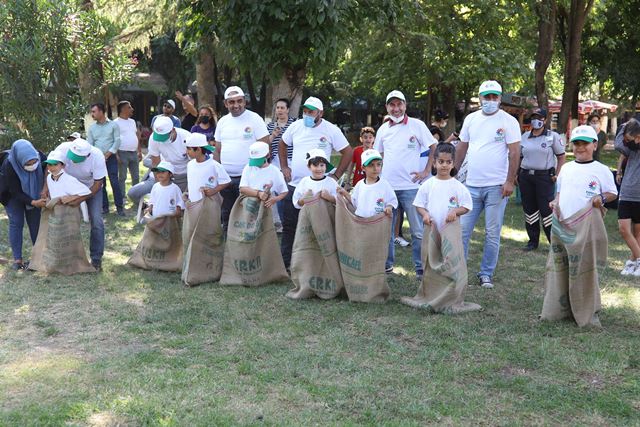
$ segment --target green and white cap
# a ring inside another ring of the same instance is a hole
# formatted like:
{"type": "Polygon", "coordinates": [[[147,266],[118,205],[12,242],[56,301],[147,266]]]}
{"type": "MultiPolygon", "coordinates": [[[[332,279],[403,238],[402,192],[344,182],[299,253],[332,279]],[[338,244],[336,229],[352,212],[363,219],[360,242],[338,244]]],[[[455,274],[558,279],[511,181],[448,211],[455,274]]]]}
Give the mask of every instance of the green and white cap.
{"type": "Polygon", "coordinates": [[[206,149],[211,152],[212,152],[216,149],[210,145],[206,138],[206,135],[199,133],[192,133],[186,140],[186,147],[201,147],[206,149]]]}
{"type": "Polygon", "coordinates": [[[382,160],[382,156],[381,155],[377,150],[373,149],[368,149],[364,151],[363,151],[361,155],[362,166],[368,166],[371,161],[376,160],[382,160]]]}
{"type": "Polygon", "coordinates": [[[598,138],[597,134],[594,128],[588,125],[582,125],[573,129],[571,133],[570,141],[572,142],[576,141],[597,142],[598,138]]]}
{"type": "Polygon", "coordinates": [[[161,162],[150,170],[153,172],[169,172],[174,175],[174,168],[172,164],[170,162],[166,161],[161,161],[161,162]]]}
{"type": "Polygon", "coordinates": [[[323,111],[323,104],[321,100],[315,97],[308,97],[304,103],[303,106],[311,110],[318,110],[323,111]]]}
{"type": "Polygon", "coordinates": [[[479,96],[485,96],[490,94],[501,95],[502,93],[502,88],[500,84],[496,81],[492,80],[488,80],[483,82],[480,86],[479,91],[479,96]]]}
{"type": "Polygon", "coordinates": [[[170,117],[162,115],[156,118],[154,122],[153,129],[153,139],[159,142],[164,142],[168,140],[170,136],[170,132],[173,130],[174,126],[173,122],[170,117]]]}
{"type": "Polygon", "coordinates": [[[69,149],[66,154],[67,158],[69,158],[72,162],[76,163],[80,163],[86,160],[86,159],[91,152],[92,146],[85,140],[81,138],[76,138],[71,144],[69,149]]]}
{"type": "Polygon", "coordinates": [[[309,165],[310,160],[317,158],[321,158],[324,159],[326,166],[326,172],[329,172],[335,168],[330,162],[324,150],[320,149],[313,149],[306,153],[307,165],[309,165]]]}
{"type": "Polygon", "coordinates": [[[51,151],[44,162],[46,164],[52,165],[56,165],[60,163],[64,164],[65,162],[64,155],[61,151],[56,150],[52,151],[51,151]]]}
{"type": "Polygon", "coordinates": [[[261,166],[267,161],[267,157],[270,151],[270,145],[262,141],[258,141],[250,145],[249,150],[249,166],[261,166]]]}

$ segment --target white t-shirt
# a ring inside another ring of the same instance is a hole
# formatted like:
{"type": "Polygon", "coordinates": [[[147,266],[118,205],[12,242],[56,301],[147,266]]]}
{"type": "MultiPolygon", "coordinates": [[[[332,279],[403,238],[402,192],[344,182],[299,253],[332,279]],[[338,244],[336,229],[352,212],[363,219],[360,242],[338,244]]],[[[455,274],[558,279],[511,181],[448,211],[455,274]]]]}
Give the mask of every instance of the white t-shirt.
{"type": "Polygon", "coordinates": [[[425,123],[417,119],[408,117],[407,124],[392,124],[387,122],[380,127],[376,136],[375,147],[380,153],[384,153],[382,176],[387,180],[394,190],[405,190],[418,188],[419,184],[413,181],[413,172],[420,172],[424,170],[421,160],[420,154],[428,149],[437,142],[429,131],[425,123]]]}
{"type": "Polygon", "coordinates": [[[176,139],[173,141],[168,140],[164,142],[157,142],[152,135],[149,139],[148,148],[149,155],[154,156],[160,156],[162,160],[170,162],[174,167],[176,175],[184,175],[187,171],[187,164],[189,161],[186,148],[186,139],[190,136],[190,132],[180,128],[175,128],[176,132],[176,139]]]}
{"type": "Polygon", "coordinates": [[[556,187],[559,194],[559,205],[562,216],[561,220],[569,217],[592,203],[591,201],[594,196],[606,193],[618,194],[612,173],[608,167],[597,161],[593,161],[588,163],[579,163],[572,161],[565,164],[562,168],[558,177],[556,187]]]}
{"type": "Polygon", "coordinates": [[[118,126],[120,130],[120,134],[121,142],[119,149],[121,151],[137,151],[138,146],[137,129],[136,122],[132,119],[123,119],[119,117],[114,120],[114,121],[118,126]]]}
{"type": "Polygon", "coordinates": [[[82,183],[76,178],[67,173],[63,172],[56,181],[51,174],[47,174],[47,183],[49,194],[51,199],[66,196],[82,196],[89,195],[91,192],[88,186],[82,183]]]}
{"type": "Polygon", "coordinates": [[[219,120],[215,130],[214,139],[222,143],[222,147],[220,153],[221,163],[229,175],[233,177],[240,176],[244,167],[248,164],[249,154],[249,146],[253,143],[264,137],[269,135],[266,124],[262,118],[254,112],[246,109],[240,116],[235,117],[230,114],[226,115],[219,120]]]}
{"type": "Polygon", "coordinates": [[[239,187],[249,187],[255,190],[264,190],[264,186],[268,184],[272,184],[271,191],[273,193],[281,194],[287,192],[288,188],[282,172],[272,164],[270,164],[266,167],[262,168],[248,165],[244,168],[240,182],[239,187]]]}
{"type": "Polygon", "coordinates": [[[192,202],[197,202],[203,198],[202,187],[213,188],[221,184],[225,184],[231,181],[229,176],[220,163],[209,157],[210,158],[200,163],[193,159],[187,164],[187,177],[189,200],[192,202]]]}
{"type": "Polygon", "coordinates": [[[55,149],[62,154],[63,158],[68,159],[64,162],[65,166],[65,172],[79,180],[83,184],[90,188],[93,185],[95,180],[100,180],[107,176],[106,162],[103,154],[100,149],[93,146],[92,145],[90,155],[83,161],[79,163],[75,163],[67,158],[67,153],[74,142],[64,142],[55,149]]]}
{"type": "Polygon", "coordinates": [[[439,230],[446,222],[446,217],[450,209],[461,207],[467,208],[470,212],[473,208],[473,204],[469,190],[461,183],[454,178],[443,180],[435,177],[428,180],[421,185],[416,195],[413,205],[419,207],[426,209],[439,230]]]}
{"type": "Polygon", "coordinates": [[[476,187],[485,187],[504,184],[507,178],[509,165],[508,156],[508,145],[513,143],[520,142],[521,138],[519,123],[515,118],[503,110],[499,110],[495,114],[487,116],[480,110],[470,114],[465,118],[459,139],[468,143],[468,150],[466,156],[468,163],[466,179],[466,185],[476,187]]]}
{"type": "Polygon", "coordinates": [[[383,213],[385,207],[390,205],[394,208],[398,208],[398,200],[392,187],[385,178],[380,178],[375,184],[365,184],[366,178],[359,181],[354,188],[351,195],[351,199],[353,204],[356,209],[355,214],[361,217],[370,217],[378,214],[383,213]]]}
{"type": "Polygon", "coordinates": [[[152,188],[150,195],[150,203],[153,207],[152,212],[153,213],[152,217],[157,218],[163,216],[171,216],[176,214],[176,206],[180,206],[184,211],[185,207],[185,204],[182,198],[182,193],[179,187],[175,184],[171,182],[168,186],[164,186],[159,183],[155,183],[152,188]]]}
{"type": "Polygon", "coordinates": [[[347,140],[339,128],[326,120],[322,119],[318,126],[311,128],[304,126],[303,120],[297,120],[290,125],[282,136],[282,141],[288,146],[293,146],[293,150],[292,159],[289,166],[291,170],[291,180],[290,185],[295,186],[299,185],[302,178],[307,177],[311,175],[308,165],[306,155],[311,149],[322,149],[329,160],[333,150],[338,151],[342,150],[349,145],[347,140]]]}
{"type": "Polygon", "coordinates": [[[337,193],[337,182],[332,178],[326,176],[321,180],[315,180],[309,176],[302,178],[296,187],[292,199],[293,205],[299,209],[303,208],[298,203],[300,199],[306,197],[306,193],[311,190],[314,196],[323,190],[327,190],[331,195],[335,197],[337,193]]]}

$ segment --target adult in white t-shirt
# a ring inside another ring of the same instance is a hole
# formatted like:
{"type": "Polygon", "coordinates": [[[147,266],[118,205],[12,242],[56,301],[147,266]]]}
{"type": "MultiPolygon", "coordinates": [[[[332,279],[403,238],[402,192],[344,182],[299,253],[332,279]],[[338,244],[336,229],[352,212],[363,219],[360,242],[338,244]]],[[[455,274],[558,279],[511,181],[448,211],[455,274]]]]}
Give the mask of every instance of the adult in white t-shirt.
{"type": "Polygon", "coordinates": [[[223,167],[231,179],[231,183],[220,192],[223,198],[222,211],[222,224],[226,234],[230,212],[239,195],[239,184],[243,169],[249,163],[249,146],[257,141],[269,142],[269,133],[263,119],[256,113],[246,109],[245,95],[242,89],[236,86],[229,86],[224,93],[224,104],[229,112],[219,120],[214,134],[215,146],[214,157],[223,167]]]}
{"type": "Polygon", "coordinates": [[[282,222],[283,228],[281,243],[281,251],[286,269],[290,265],[293,243],[297,226],[299,211],[292,202],[295,188],[302,179],[312,175],[307,165],[307,153],[314,149],[320,149],[324,151],[326,158],[330,159],[333,150],[340,152],[341,156],[339,164],[334,171],[327,170],[328,176],[335,181],[335,185],[346,169],[352,157],[352,148],[343,134],[337,126],[323,119],[323,104],[321,100],[315,97],[308,97],[303,106],[303,117],[290,125],[282,136],[279,146],[278,152],[281,170],[289,187],[289,191],[284,201],[284,205],[282,222]],[[289,164],[287,153],[289,147],[293,147],[291,164],[289,164]]]}
{"type": "MultiPolygon", "coordinates": [[[[406,98],[400,90],[393,90],[386,97],[386,107],[390,120],[381,126],[376,136],[375,148],[383,155],[382,177],[387,180],[395,192],[399,204],[406,213],[409,221],[412,240],[412,254],[416,275],[420,278],[423,273],[421,257],[421,249],[423,230],[423,221],[413,204],[421,181],[430,176],[431,162],[431,156],[424,167],[421,161],[421,153],[432,147],[437,143],[425,123],[406,114],[406,98]]],[[[394,238],[394,225],[397,220],[397,209],[393,210],[392,230],[385,270],[390,273],[393,269],[395,255],[394,238]]]]}
{"type": "Polygon", "coordinates": [[[118,126],[120,130],[120,138],[121,142],[117,152],[118,168],[118,179],[120,183],[120,188],[125,195],[127,193],[125,186],[127,175],[127,171],[131,172],[132,182],[132,186],[136,185],[139,181],[139,163],[142,158],[141,148],[139,142],[139,134],[135,120],[131,118],[134,110],[129,101],[122,101],[117,104],[118,117],[114,121],[118,126]]]}
{"type": "Polygon", "coordinates": [[[460,142],[457,146],[456,167],[458,168],[467,157],[467,173],[465,183],[471,194],[474,210],[460,218],[462,228],[465,256],[468,257],[469,242],[476,222],[483,210],[485,214],[485,236],[482,262],[477,275],[483,288],[493,288],[493,275],[499,258],[500,235],[508,197],[512,194],[519,165],[521,132],[518,121],[512,116],[499,108],[501,100],[502,88],[498,82],[490,80],[482,83],[479,92],[481,110],[471,113],[465,118],[460,135],[460,142]]]}
{"type": "Polygon", "coordinates": [[[104,253],[104,223],[102,215],[102,190],[103,180],[107,175],[107,169],[104,155],[100,149],[91,145],[84,139],[78,138],[73,141],[65,142],[61,144],[55,149],[64,160],[65,172],[79,181],[90,189],[92,195],[85,200],[88,210],[91,229],[90,234],[90,256],[92,265],[99,271],[102,265],[101,261],[104,253]]]}
{"type": "Polygon", "coordinates": [[[187,190],[187,165],[190,159],[187,154],[186,140],[191,134],[187,131],[181,128],[175,128],[173,122],[169,117],[163,116],[157,116],[153,126],[153,133],[149,139],[148,152],[151,157],[153,167],[157,166],[161,160],[166,161],[172,164],[175,171],[173,175],[173,181],[183,192],[187,190]]]}

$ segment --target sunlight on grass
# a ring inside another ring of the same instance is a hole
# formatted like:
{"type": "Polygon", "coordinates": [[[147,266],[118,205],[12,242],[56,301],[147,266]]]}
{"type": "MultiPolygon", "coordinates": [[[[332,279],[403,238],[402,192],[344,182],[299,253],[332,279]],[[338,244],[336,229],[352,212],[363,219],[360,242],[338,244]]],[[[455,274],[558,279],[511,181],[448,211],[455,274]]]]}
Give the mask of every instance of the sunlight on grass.
{"type": "Polygon", "coordinates": [[[528,237],[525,229],[516,229],[506,225],[503,225],[501,235],[501,237],[522,242],[528,242],[528,237]]]}
{"type": "Polygon", "coordinates": [[[14,314],[17,315],[24,315],[30,312],[30,306],[27,304],[26,304],[14,309],[14,314]]]}
{"type": "Polygon", "coordinates": [[[612,292],[603,291],[601,295],[603,305],[607,306],[629,308],[640,312],[640,289],[621,289],[619,288],[612,292]]]}
{"type": "Polygon", "coordinates": [[[27,385],[24,381],[32,381],[53,380],[63,377],[70,372],[79,368],[83,362],[78,358],[74,356],[66,354],[52,354],[42,350],[36,354],[26,356],[18,360],[0,367],[0,374],[1,382],[5,382],[11,384],[20,384],[27,385]]]}

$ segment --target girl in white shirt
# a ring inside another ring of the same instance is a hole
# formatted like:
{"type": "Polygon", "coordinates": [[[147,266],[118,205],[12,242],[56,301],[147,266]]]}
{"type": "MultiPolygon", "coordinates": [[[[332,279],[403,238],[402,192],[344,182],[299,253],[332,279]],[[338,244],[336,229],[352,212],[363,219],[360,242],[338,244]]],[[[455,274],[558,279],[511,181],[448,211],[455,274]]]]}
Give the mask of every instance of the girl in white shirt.
{"type": "Polygon", "coordinates": [[[240,193],[248,197],[255,197],[263,201],[266,208],[270,208],[278,202],[286,197],[288,190],[284,177],[281,171],[266,160],[270,157],[270,148],[268,144],[261,141],[253,143],[250,147],[250,157],[248,165],[244,167],[239,185],[239,189],[240,193]]]}
{"type": "Polygon", "coordinates": [[[329,170],[332,170],[334,167],[328,160],[323,150],[319,149],[312,149],[307,154],[307,164],[312,176],[308,176],[301,179],[294,192],[292,199],[293,204],[296,208],[300,209],[304,206],[306,198],[310,198],[319,193],[320,197],[331,203],[335,203],[337,185],[336,181],[324,174],[329,170]]]}

